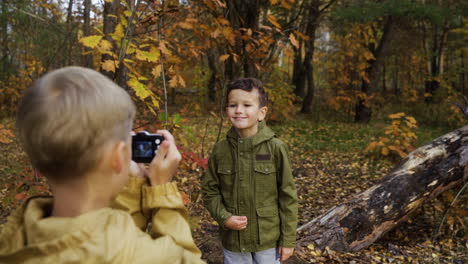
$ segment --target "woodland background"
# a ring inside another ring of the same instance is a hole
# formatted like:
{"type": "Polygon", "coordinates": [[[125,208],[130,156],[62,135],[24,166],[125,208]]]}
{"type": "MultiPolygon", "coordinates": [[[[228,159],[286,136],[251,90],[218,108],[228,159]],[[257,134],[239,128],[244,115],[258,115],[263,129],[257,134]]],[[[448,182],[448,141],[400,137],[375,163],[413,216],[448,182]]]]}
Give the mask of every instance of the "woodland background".
{"type": "MultiPolygon", "coordinates": [[[[153,131],[164,126],[176,135],[184,159],[178,178],[190,215],[195,238],[209,263],[219,263],[221,256],[216,225],[203,208],[200,197],[200,182],[211,148],[230,126],[224,121],[222,104],[226,85],[233,78],[247,76],[257,77],[264,82],[270,99],[269,122],[282,140],[289,143],[300,200],[300,225],[369,187],[415,148],[465,124],[466,120],[455,103],[468,103],[467,66],[468,4],[461,0],[155,0],[2,0],[0,14],[0,148],[2,152],[0,159],[0,222],[4,222],[9,212],[30,195],[48,192],[47,182],[31,166],[18,144],[14,131],[14,115],[22,90],[47,71],[69,65],[78,65],[99,70],[129,92],[139,108],[135,129],[153,131]]],[[[356,253],[345,253],[315,249],[313,245],[297,251],[293,262],[365,263],[462,263],[468,261],[466,228],[468,214],[466,192],[454,199],[460,188],[455,188],[425,205],[406,223],[369,248],[356,253]]]]}

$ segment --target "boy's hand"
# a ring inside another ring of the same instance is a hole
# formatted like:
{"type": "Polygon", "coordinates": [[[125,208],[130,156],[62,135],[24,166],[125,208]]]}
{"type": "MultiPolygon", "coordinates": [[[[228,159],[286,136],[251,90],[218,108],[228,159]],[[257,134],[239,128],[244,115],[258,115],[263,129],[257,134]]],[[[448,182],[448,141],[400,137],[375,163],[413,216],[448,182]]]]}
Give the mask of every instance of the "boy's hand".
{"type": "Polygon", "coordinates": [[[279,247],[278,249],[280,256],[280,261],[284,261],[287,260],[291,255],[292,257],[293,251],[294,253],[294,248],[289,248],[279,247]]]}
{"type": "Polygon", "coordinates": [[[144,164],[139,164],[132,160],[130,162],[129,171],[129,175],[132,177],[136,177],[143,178],[147,177],[146,173],[147,174],[144,164]]]}
{"type": "Polygon", "coordinates": [[[155,157],[152,161],[149,166],[149,175],[148,175],[151,185],[158,185],[167,183],[171,181],[177,170],[178,165],[182,158],[176,146],[174,138],[167,130],[158,130],[157,133],[163,135],[165,139],[161,144],[155,157]]]}
{"type": "Polygon", "coordinates": [[[242,230],[246,228],[247,226],[247,217],[245,216],[237,216],[233,215],[224,222],[224,226],[230,229],[235,230],[242,230]]]}

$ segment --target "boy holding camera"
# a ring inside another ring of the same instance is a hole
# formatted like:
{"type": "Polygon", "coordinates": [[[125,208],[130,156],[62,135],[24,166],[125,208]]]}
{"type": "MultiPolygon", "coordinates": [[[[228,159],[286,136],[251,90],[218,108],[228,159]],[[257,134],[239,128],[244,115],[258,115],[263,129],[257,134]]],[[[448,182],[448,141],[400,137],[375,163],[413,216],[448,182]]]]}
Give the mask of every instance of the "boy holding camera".
{"type": "Polygon", "coordinates": [[[279,140],[271,129],[267,127],[264,120],[267,112],[267,96],[260,81],[253,78],[242,78],[233,81],[228,85],[226,114],[232,126],[225,139],[216,144],[209,160],[208,169],[203,180],[202,192],[205,206],[220,226],[220,234],[224,250],[224,263],[278,263],[287,259],[292,255],[295,245],[295,232],[297,220],[297,195],[291,171],[291,166],[286,144],[279,140]]]}
{"type": "Polygon", "coordinates": [[[131,161],[131,132],[135,110],[135,106],[126,92],[101,74],[92,70],[79,67],[68,67],[47,73],[26,90],[19,106],[17,117],[18,136],[33,165],[46,177],[53,193],[53,197],[31,197],[10,216],[0,233],[0,263],[203,263],[200,252],[194,243],[187,220],[187,213],[175,183],[171,182],[181,158],[171,134],[166,131],[159,131],[165,139],[147,170],[131,161]],[[151,218],[151,236],[141,230],[147,225],[146,216],[151,218]]]}

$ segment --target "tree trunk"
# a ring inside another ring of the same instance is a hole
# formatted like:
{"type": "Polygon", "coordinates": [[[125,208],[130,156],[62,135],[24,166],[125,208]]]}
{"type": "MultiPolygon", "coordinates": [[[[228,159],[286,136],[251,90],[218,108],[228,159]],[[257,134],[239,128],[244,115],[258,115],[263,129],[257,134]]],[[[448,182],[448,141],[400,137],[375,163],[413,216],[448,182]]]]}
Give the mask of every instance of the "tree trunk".
{"type": "Polygon", "coordinates": [[[426,201],[435,196],[468,180],[468,125],[447,134],[412,152],[374,186],[359,194],[351,200],[332,208],[327,212],[299,228],[298,231],[306,231],[307,236],[299,240],[298,246],[306,246],[313,243],[322,249],[326,247],[339,251],[357,251],[367,247],[380,238],[386,233],[408,219],[409,215],[415,211],[426,201]]]}
{"type": "Polygon", "coordinates": [[[299,97],[303,98],[305,94],[305,81],[306,79],[304,78],[305,74],[304,65],[302,62],[302,44],[298,49],[294,48],[294,54],[295,52],[294,59],[293,70],[292,83],[295,87],[294,93],[299,97]]]}
{"type": "Polygon", "coordinates": [[[215,55],[213,50],[209,50],[207,56],[208,60],[208,64],[211,71],[210,77],[208,85],[208,98],[211,102],[215,102],[216,96],[216,91],[217,75],[217,71],[215,55]]]}
{"type": "MultiPolygon", "coordinates": [[[[105,36],[105,39],[114,44],[114,41],[109,34],[114,31],[117,24],[117,9],[119,5],[120,1],[118,0],[113,0],[112,2],[104,1],[103,22],[103,32],[105,36]]],[[[115,73],[107,71],[101,68],[100,70],[102,74],[106,75],[109,78],[113,80],[115,79],[115,73]]],[[[101,60],[102,61],[111,60],[115,59],[111,55],[107,54],[103,54],[101,60]]]]}
{"type": "Polygon", "coordinates": [[[369,49],[373,54],[375,59],[368,60],[368,66],[365,71],[366,71],[369,80],[362,80],[361,91],[363,94],[358,100],[356,106],[355,118],[355,122],[359,122],[366,123],[370,121],[372,113],[372,109],[370,103],[368,99],[371,95],[373,86],[377,85],[378,76],[380,67],[383,62],[387,50],[389,46],[389,41],[393,36],[395,32],[394,27],[394,21],[392,17],[388,17],[385,22],[382,35],[376,48],[374,43],[369,44],[369,49]]]}
{"type": "Polygon", "coordinates": [[[8,15],[7,2],[6,0],[2,0],[1,7],[1,32],[2,38],[1,36],[2,54],[0,60],[2,67],[0,70],[0,80],[1,80],[5,79],[8,75],[9,70],[10,72],[9,61],[8,40],[8,15]]]}
{"type": "Polygon", "coordinates": [[[315,48],[315,40],[317,25],[317,20],[311,18],[313,16],[317,18],[319,17],[318,11],[318,7],[310,7],[314,10],[311,11],[309,19],[310,19],[307,31],[309,38],[306,42],[306,54],[304,60],[304,67],[307,83],[307,92],[302,104],[301,113],[311,113],[312,106],[315,90],[314,75],[313,64],[313,60],[315,48]]]}
{"type": "Polygon", "coordinates": [[[442,66],[442,60],[444,52],[445,44],[448,34],[448,27],[444,26],[442,30],[440,29],[438,25],[435,25],[433,36],[432,46],[431,53],[429,57],[429,80],[425,80],[425,103],[434,103],[434,95],[438,90],[440,86],[440,82],[436,79],[441,73],[443,71],[442,66]]]}
{"type": "MultiPolygon", "coordinates": [[[[228,8],[226,10],[226,17],[230,22],[233,29],[240,32],[242,34],[247,34],[246,30],[250,30],[254,32],[258,31],[261,10],[269,5],[269,0],[230,0],[226,2],[228,8]]],[[[226,79],[230,80],[237,77],[241,74],[246,77],[256,77],[258,73],[255,64],[260,65],[260,62],[250,55],[248,45],[256,45],[250,40],[243,40],[239,38],[236,38],[233,48],[235,53],[240,56],[239,62],[235,62],[231,56],[226,63],[226,79]]]]}
{"type": "MultiPolygon", "coordinates": [[[[83,18],[84,16],[83,30],[84,36],[89,36],[91,33],[90,16],[91,0],[84,0],[84,9],[83,18]]],[[[85,54],[87,55],[83,55],[83,63],[84,67],[92,68],[92,54],[85,54]]]]}

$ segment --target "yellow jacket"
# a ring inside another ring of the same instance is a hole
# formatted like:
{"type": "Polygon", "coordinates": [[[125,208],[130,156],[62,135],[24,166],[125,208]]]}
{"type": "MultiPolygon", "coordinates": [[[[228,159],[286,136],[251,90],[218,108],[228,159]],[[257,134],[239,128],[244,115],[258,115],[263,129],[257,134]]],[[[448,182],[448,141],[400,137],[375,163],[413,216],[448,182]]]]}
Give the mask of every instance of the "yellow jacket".
{"type": "Polygon", "coordinates": [[[47,217],[52,207],[52,197],[38,197],[30,199],[26,202],[12,214],[0,232],[0,263],[151,263],[204,263],[201,259],[201,253],[194,243],[187,220],[187,212],[175,183],[170,183],[163,185],[150,187],[144,183],[144,179],[136,178],[131,178],[123,191],[113,203],[112,208],[103,208],[73,218],[55,217],[47,217]],[[144,215],[152,215],[150,235],[141,230],[146,227],[146,219],[144,215]]]}

